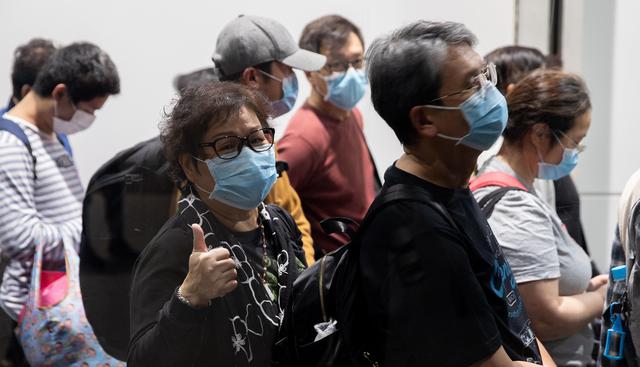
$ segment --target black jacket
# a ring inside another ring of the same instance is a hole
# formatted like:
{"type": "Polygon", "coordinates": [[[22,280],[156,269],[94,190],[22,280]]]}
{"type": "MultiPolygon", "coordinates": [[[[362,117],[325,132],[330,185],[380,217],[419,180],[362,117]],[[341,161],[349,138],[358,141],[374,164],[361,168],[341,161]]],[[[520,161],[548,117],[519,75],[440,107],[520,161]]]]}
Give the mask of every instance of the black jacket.
{"type": "Polygon", "coordinates": [[[290,216],[281,208],[274,206],[266,206],[271,220],[262,218],[268,245],[271,264],[270,270],[266,277],[269,291],[259,276],[263,270],[260,254],[261,248],[257,251],[245,243],[240,243],[236,236],[220,225],[204,204],[191,194],[179,202],[179,214],[169,220],[143,252],[136,263],[131,291],[131,337],[128,360],[129,366],[271,366],[272,349],[284,306],[287,302],[290,286],[300,270],[304,267],[304,257],[299,232],[290,216]],[[183,281],[188,271],[188,260],[192,250],[192,233],[190,227],[191,223],[201,223],[209,248],[223,246],[230,251],[237,264],[239,286],[224,297],[213,300],[208,308],[194,309],[182,303],[176,296],[176,290],[183,281]],[[278,293],[274,298],[269,295],[278,293]]]}

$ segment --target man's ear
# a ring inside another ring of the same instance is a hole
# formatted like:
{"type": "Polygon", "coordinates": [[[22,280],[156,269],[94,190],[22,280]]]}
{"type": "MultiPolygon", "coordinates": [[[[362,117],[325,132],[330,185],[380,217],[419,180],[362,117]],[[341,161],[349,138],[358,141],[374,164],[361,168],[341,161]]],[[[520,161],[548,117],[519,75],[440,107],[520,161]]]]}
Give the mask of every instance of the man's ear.
{"type": "Polygon", "coordinates": [[[60,100],[60,99],[68,94],[68,91],[66,85],[59,83],[53,89],[51,93],[51,97],[56,100],[60,100]]]}
{"type": "Polygon", "coordinates": [[[510,83],[507,87],[506,89],[506,93],[505,97],[510,93],[511,93],[515,86],[515,84],[514,83],[510,83]]]}
{"type": "Polygon", "coordinates": [[[241,80],[242,84],[254,89],[259,89],[260,84],[258,78],[259,78],[257,69],[253,67],[249,67],[245,69],[244,70],[241,75],[241,80]]]}
{"type": "Polygon", "coordinates": [[[413,127],[418,134],[425,137],[432,138],[436,136],[438,132],[437,127],[432,123],[431,116],[429,109],[422,106],[416,106],[412,107],[409,113],[410,120],[413,127]]]}
{"type": "Polygon", "coordinates": [[[21,99],[25,97],[31,90],[32,89],[30,85],[26,84],[23,84],[21,88],[21,99]]]}

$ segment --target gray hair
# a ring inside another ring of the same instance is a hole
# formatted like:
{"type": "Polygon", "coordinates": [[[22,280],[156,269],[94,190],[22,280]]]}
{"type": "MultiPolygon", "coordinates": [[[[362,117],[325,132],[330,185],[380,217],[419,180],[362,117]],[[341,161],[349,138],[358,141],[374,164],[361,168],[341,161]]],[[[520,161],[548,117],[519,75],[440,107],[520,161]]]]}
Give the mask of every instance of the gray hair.
{"type": "Polygon", "coordinates": [[[452,22],[433,22],[421,20],[394,31],[390,34],[375,40],[367,52],[367,72],[371,87],[372,102],[377,112],[393,130],[402,144],[411,144],[415,142],[414,131],[410,120],[409,113],[412,107],[425,104],[438,97],[438,92],[441,86],[441,67],[445,59],[448,46],[465,45],[474,47],[478,40],[463,24],[452,22]]]}

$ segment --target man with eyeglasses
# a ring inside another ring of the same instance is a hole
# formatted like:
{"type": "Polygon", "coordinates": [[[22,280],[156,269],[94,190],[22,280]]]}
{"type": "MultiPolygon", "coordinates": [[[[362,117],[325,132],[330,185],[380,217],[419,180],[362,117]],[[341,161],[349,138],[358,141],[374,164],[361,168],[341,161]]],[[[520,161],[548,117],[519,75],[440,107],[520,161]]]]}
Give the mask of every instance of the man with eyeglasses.
{"type": "MultiPolygon", "coordinates": [[[[278,117],[290,111],[295,104],[298,93],[298,81],[293,69],[299,69],[308,72],[319,70],[326,62],[325,56],[299,48],[286,28],[274,20],[268,18],[246,15],[241,15],[225,26],[218,37],[215,51],[212,58],[220,80],[236,82],[260,91],[270,101],[272,117],[278,117]]],[[[282,207],[291,213],[302,233],[304,250],[309,264],[314,261],[313,241],[311,235],[311,227],[303,211],[300,198],[289,181],[289,177],[283,169],[279,178],[265,201],[282,207]]],[[[286,168],[287,160],[283,159],[286,164],[279,165],[286,168]]]]}
{"type": "Polygon", "coordinates": [[[464,25],[452,22],[417,21],[375,41],[367,52],[367,65],[373,103],[376,110],[394,132],[403,146],[405,152],[386,172],[381,198],[399,192],[411,194],[380,209],[361,234],[359,257],[359,276],[361,287],[362,318],[368,321],[363,332],[366,349],[380,366],[503,367],[545,365],[554,366],[535,335],[511,270],[485,218],[468,187],[479,153],[492,146],[507,125],[507,107],[505,99],[495,87],[496,78],[493,65],[486,65],[474,49],[477,39],[464,25]]]}
{"type": "Polygon", "coordinates": [[[327,58],[327,63],[320,71],[307,73],[307,78],[312,86],[311,93],[304,106],[295,113],[278,145],[279,156],[288,162],[291,183],[301,197],[304,210],[311,224],[317,258],[337,248],[343,244],[340,240],[324,233],[320,225],[321,220],[331,217],[346,217],[361,221],[374,197],[379,184],[376,169],[364,136],[362,115],[356,106],[365,94],[367,81],[364,71],[364,42],[360,29],[347,19],[337,15],[328,15],[312,21],[304,29],[299,42],[301,48],[324,54],[327,58]]]}

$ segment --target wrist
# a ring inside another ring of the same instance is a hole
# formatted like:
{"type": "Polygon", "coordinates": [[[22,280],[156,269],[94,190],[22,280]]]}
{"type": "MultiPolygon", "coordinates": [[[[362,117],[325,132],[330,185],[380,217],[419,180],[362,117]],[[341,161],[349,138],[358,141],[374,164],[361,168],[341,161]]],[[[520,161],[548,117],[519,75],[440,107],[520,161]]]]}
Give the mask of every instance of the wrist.
{"type": "Polygon", "coordinates": [[[209,300],[205,300],[193,293],[189,292],[188,288],[183,285],[177,288],[176,293],[177,296],[180,301],[190,307],[195,308],[201,308],[205,307],[209,305],[209,300]]]}

